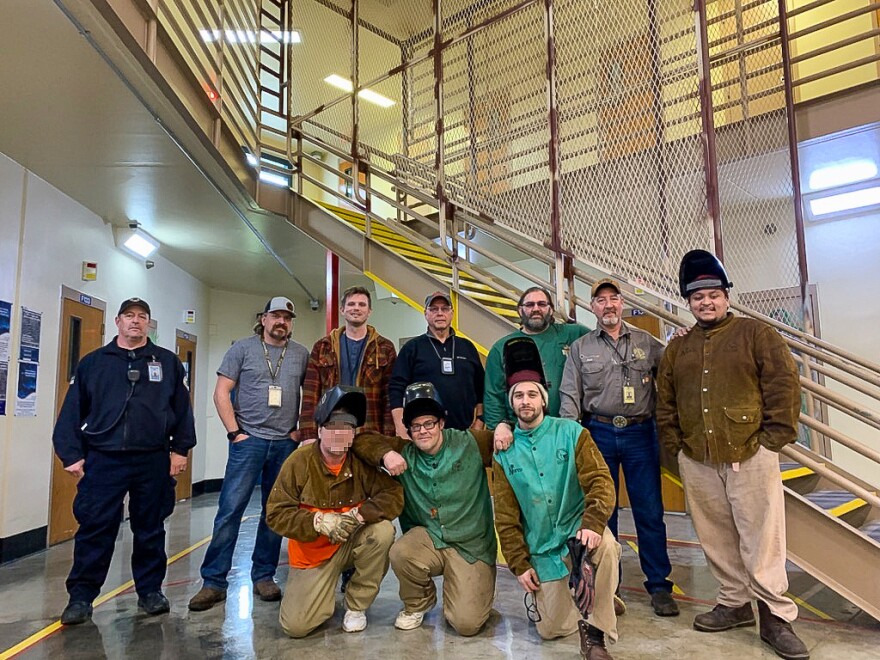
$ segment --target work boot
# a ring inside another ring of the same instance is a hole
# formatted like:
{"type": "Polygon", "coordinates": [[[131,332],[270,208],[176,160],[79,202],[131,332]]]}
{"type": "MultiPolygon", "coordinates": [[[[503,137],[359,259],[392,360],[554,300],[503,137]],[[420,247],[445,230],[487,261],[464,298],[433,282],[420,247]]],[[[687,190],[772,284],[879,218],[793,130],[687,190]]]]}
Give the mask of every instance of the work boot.
{"type": "Polygon", "coordinates": [[[144,610],[149,616],[154,616],[166,613],[170,611],[170,605],[168,599],[161,592],[156,591],[139,598],[137,602],[138,607],[144,610]]]}
{"type": "Polygon", "coordinates": [[[706,632],[720,632],[735,628],[752,626],[756,624],[750,601],[738,607],[729,607],[718,603],[712,611],[698,615],[694,618],[693,626],[696,630],[706,632]]]}
{"type": "Polygon", "coordinates": [[[809,651],[803,642],[794,632],[790,623],[772,613],[767,604],[759,600],[758,606],[760,625],[760,636],[762,640],[773,648],[777,655],[787,660],[804,660],[810,657],[809,651]]]}
{"type": "Polygon", "coordinates": [[[76,625],[84,623],[91,618],[93,608],[90,603],[83,601],[70,601],[63,611],[60,621],[65,625],[76,625]]]}
{"type": "Polygon", "coordinates": [[[666,617],[679,616],[679,607],[669,591],[661,590],[654,592],[650,595],[652,607],[656,616],[666,617]]]}
{"type": "Polygon", "coordinates": [[[580,649],[582,660],[614,660],[605,647],[604,634],[601,630],[589,624],[584,620],[578,621],[578,628],[580,639],[580,649]]]}
{"type": "Polygon", "coordinates": [[[281,590],[275,582],[271,579],[261,581],[254,584],[254,594],[258,596],[261,601],[272,602],[280,600],[282,596],[281,590]]]}
{"type": "Polygon", "coordinates": [[[225,590],[220,590],[208,587],[202,587],[202,589],[193,596],[188,605],[189,610],[194,611],[204,611],[210,609],[216,604],[225,600],[227,595],[225,590]]]}

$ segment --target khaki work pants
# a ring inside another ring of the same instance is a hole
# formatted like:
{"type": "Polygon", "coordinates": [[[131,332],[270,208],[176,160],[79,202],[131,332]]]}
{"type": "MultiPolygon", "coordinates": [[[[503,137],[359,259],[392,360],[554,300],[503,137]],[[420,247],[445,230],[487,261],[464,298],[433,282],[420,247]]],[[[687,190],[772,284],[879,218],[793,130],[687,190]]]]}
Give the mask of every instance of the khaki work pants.
{"type": "Polygon", "coordinates": [[[388,570],[388,553],[396,534],[390,521],[381,521],[361,528],[346,543],[342,544],[331,558],[319,566],[311,569],[299,569],[291,567],[280,609],[279,622],[285,633],[294,638],[304,637],[334,615],[335,606],[335,592],[341,573],[347,569],[354,568],[354,573],[346,589],[344,599],[347,610],[366,611],[378,595],[379,586],[388,570]]]}
{"type": "Polygon", "coordinates": [[[712,573],[721,584],[717,603],[730,607],[738,607],[756,598],[765,602],[773,614],[789,622],[797,618],[797,606],[784,594],[789,586],[785,567],[786,553],[784,498],[777,454],[761,446],[756,455],[739,464],[739,470],[734,470],[732,464],[706,464],[697,462],[680,452],[678,459],[689,511],[712,573]]]}
{"type": "MultiPolygon", "coordinates": [[[[619,579],[618,565],[621,552],[620,546],[606,526],[600,545],[591,552],[590,556],[595,572],[595,605],[587,623],[602,631],[611,643],[618,640],[617,620],[614,610],[613,596],[617,590],[619,579]]],[[[568,578],[542,582],[540,589],[535,595],[537,609],[541,619],[536,624],[537,633],[544,639],[553,639],[574,633],[582,617],[573,600],[568,585],[568,578]]],[[[566,557],[565,562],[570,568],[570,558],[566,557]]]]}
{"type": "Polygon", "coordinates": [[[424,527],[414,527],[395,542],[390,551],[391,566],[399,581],[401,599],[407,612],[426,612],[433,608],[437,599],[436,587],[432,578],[443,576],[443,610],[446,620],[460,635],[469,636],[477,634],[486,622],[491,612],[495,591],[496,566],[487,564],[479,560],[472,564],[468,562],[453,548],[437,549],[424,527]]]}

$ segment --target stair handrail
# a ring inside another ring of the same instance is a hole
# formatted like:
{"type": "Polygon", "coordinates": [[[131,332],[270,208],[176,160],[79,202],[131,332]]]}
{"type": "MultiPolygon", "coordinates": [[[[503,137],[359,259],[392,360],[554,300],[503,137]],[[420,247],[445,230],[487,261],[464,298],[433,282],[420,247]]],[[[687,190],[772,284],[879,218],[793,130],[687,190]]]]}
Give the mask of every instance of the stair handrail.
{"type": "Polygon", "coordinates": [[[828,459],[798,444],[791,444],[783,448],[780,453],[813,471],[820,476],[849,492],[859,497],[874,507],[880,507],[880,498],[876,493],[865,488],[833,470],[827,467],[827,463],[834,463],[828,459]]]}

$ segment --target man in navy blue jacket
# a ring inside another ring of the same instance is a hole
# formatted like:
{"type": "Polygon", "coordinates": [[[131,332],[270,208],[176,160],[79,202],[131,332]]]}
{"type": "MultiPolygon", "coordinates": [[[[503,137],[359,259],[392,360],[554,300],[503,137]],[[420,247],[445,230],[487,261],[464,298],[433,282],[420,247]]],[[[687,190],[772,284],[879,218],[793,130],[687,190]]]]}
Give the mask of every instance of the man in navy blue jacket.
{"type": "Polygon", "coordinates": [[[193,414],[182,364],[173,353],[152,343],[147,336],[150,317],[150,306],[139,298],[124,300],[115,319],[118,335],[107,345],[82,358],[66,396],[53,433],[53,446],[66,471],[79,480],[73,508],[79,527],[75,537],[73,565],[66,584],[70,600],[60,619],[66,625],[83,623],[91,617],[93,600],[97,597],[107,575],[123,513],[123,500],[128,493],[130,523],[133,534],[132,570],[140,607],[152,616],[170,611],[168,601],[160,589],[166,573],[165,531],[164,522],[174,508],[175,476],[187,468],[187,453],[196,443],[193,414]]]}

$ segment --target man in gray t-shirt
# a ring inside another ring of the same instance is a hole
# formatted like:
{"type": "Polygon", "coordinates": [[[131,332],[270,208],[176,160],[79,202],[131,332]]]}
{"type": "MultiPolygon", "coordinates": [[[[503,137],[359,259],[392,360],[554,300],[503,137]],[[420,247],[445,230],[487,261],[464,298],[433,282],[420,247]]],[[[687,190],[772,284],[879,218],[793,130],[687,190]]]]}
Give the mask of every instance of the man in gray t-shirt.
{"type": "Polygon", "coordinates": [[[261,487],[262,509],[252,557],[251,575],[255,594],[263,601],[280,601],[281,592],[274,580],[280,553],[282,538],[270,529],[265,522],[266,501],[283,463],[298,444],[298,421],[302,386],[309,354],[304,346],[290,339],[294,315],[294,304],[286,297],[274,297],[269,301],[254,328],[254,335],[236,342],[227,352],[217,372],[218,378],[213,397],[218,414],[228,433],[229,454],[211,541],[201,568],[203,587],[189,602],[189,610],[200,611],[209,609],[226,598],[227,581],[242,516],[258,482],[261,487]]]}

